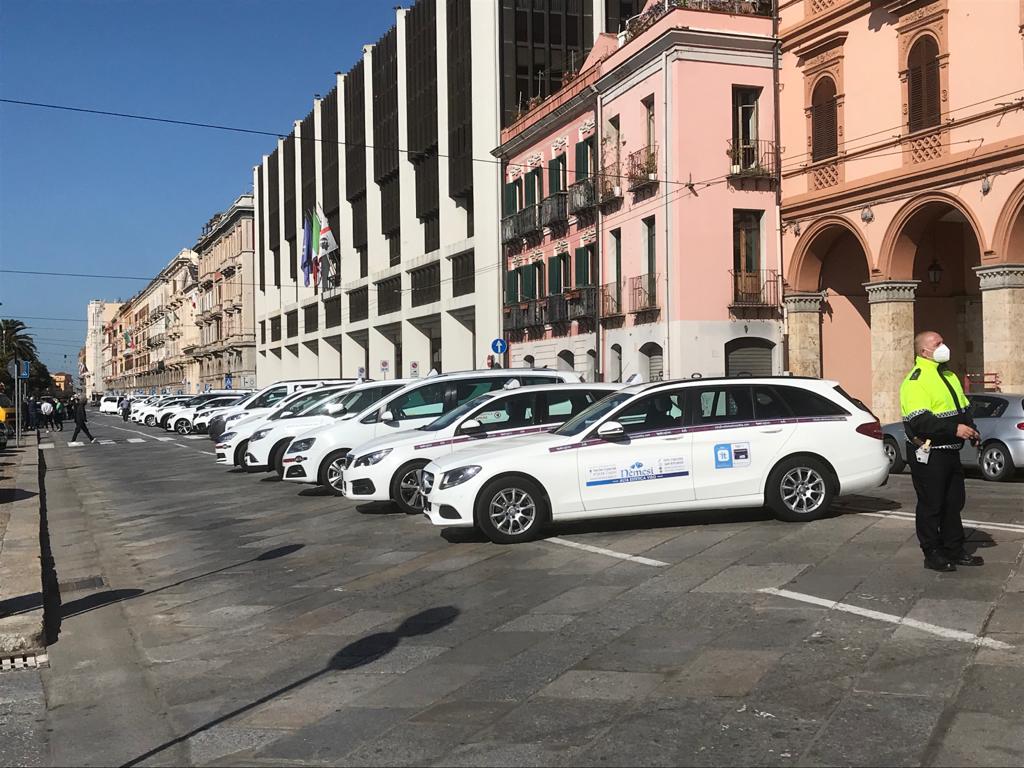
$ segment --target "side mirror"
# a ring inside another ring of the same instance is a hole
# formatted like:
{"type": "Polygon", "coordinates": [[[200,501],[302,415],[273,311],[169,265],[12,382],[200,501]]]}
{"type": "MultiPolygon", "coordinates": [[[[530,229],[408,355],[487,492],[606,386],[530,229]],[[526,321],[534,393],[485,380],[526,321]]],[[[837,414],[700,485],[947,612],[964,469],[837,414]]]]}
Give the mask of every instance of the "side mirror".
{"type": "Polygon", "coordinates": [[[283,418],[286,417],[293,415],[293,412],[290,410],[284,410],[281,415],[283,418]]]}
{"type": "Polygon", "coordinates": [[[483,425],[476,419],[467,419],[460,427],[460,432],[467,434],[477,434],[483,432],[483,425]]]}
{"type": "Polygon", "coordinates": [[[344,405],[340,403],[334,403],[327,406],[327,414],[333,416],[338,414],[344,411],[344,405]]]}
{"type": "Polygon", "coordinates": [[[380,421],[387,423],[395,422],[396,420],[395,416],[391,410],[383,410],[380,415],[380,421]]]}
{"type": "Polygon", "coordinates": [[[616,439],[624,436],[624,429],[620,423],[616,421],[607,421],[598,427],[597,436],[603,439],[616,439]]]}

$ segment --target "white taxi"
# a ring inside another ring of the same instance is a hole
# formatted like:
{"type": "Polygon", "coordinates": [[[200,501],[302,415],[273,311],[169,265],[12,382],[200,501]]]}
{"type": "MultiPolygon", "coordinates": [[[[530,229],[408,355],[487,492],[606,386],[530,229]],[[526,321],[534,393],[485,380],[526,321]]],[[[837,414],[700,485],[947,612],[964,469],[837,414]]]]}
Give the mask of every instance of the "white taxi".
{"type": "Polygon", "coordinates": [[[246,450],[252,434],[268,423],[282,416],[300,413],[336,392],[352,388],[350,383],[297,390],[269,409],[262,409],[250,415],[245,415],[231,424],[229,430],[221,434],[217,439],[215,449],[217,463],[242,467],[246,450]]]}
{"type": "Polygon", "coordinates": [[[809,521],[825,516],[835,495],[865,491],[884,484],[889,473],[879,421],[831,381],[785,377],[692,380],[654,383],[627,388],[606,398],[550,433],[509,438],[491,446],[476,446],[428,464],[421,472],[421,489],[425,496],[425,513],[437,527],[477,527],[495,543],[530,541],[551,521],[704,509],[768,506],[782,521],[809,521]]]}
{"type": "Polygon", "coordinates": [[[342,474],[346,457],[352,447],[363,444],[372,439],[423,426],[479,395],[510,386],[524,386],[564,382],[579,383],[579,376],[572,371],[529,369],[493,369],[435,374],[414,381],[350,419],[298,435],[290,444],[284,456],[285,467],[284,480],[302,483],[315,483],[326,486],[336,495],[342,495],[342,474]]]}
{"type": "Polygon", "coordinates": [[[385,382],[369,382],[335,393],[299,414],[269,421],[250,436],[244,459],[244,468],[250,472],[276,471],[279,476],[284,476],[284,452],[294,437],[317,427],[331,425],[337,421],[351,418],[392,392],[404,386],[411,380],[398,379],[385,382]]]}
{"type": "Polygon", "coordinates": [[[419,479],[420,470],[430,462],[448,455],[457,449],[489,445],[496,439],[550,431],[621,387],[613,384],[556,384],[515,388],[487,393],[467,402],[427,425],[379,438],[356,447],[349,454],[343,468],[343,495],[356,501],[392,501],[408,514],[424,511],[419,479]]]}

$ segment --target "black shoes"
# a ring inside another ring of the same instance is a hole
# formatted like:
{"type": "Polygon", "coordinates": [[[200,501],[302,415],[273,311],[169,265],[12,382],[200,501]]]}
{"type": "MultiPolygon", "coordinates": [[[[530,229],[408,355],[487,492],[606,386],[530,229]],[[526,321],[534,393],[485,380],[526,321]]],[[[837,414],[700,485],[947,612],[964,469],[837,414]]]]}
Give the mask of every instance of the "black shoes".
{"type": "Polygon", "coordinates": [[[929,569],[941,572],[953,572],[957,570],[955,564],[940,551],[933,551],[925,553],[924,566],[929,569]]]}
{"type": "Polygon", "coordinates": [[[962,551],[959,555],[950,558],[950,561],[956,565],[961,566],[981,566],[985,563],[982,557],[962,551]]]}

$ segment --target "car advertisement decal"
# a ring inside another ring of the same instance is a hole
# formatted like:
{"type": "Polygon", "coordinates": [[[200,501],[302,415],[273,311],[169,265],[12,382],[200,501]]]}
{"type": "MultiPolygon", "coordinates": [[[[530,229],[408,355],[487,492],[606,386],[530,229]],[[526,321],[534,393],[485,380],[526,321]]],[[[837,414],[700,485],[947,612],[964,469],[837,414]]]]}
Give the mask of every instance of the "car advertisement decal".
{"type": "MultiPolygon", "coordinates": [[[[848,416],[822,416],[820,417],[795,417],[765,420],[750,420],[746,421],[672,428],[633,433],[627,436],[630,442],[637,440],[658,437],[723,430],[778,425],[846,421],[848,416]]],[[[550,453],[558,452],[596,445],[608,445],[609,441],[599,438],[588,438],[578,443],[548,448],[550,453]]]]}
{"type": "Polygon", "coordinates": [[[652,463],[647,463],[637,460],[624,465],[620,464],[604,464],[586,468],[587,475],[586,486],[590,487],[664,479],[675,477],[689,476],[686,457],[667,457],[657,459],[652,463]]]}
{"type": "Polygon", "coordinates": [[[725,443],[714,445],[714,451],[715,469],[728,469],[736,467],[745,467],[750,465],[750,443],[735,443],[731,444],[725,443]]]}

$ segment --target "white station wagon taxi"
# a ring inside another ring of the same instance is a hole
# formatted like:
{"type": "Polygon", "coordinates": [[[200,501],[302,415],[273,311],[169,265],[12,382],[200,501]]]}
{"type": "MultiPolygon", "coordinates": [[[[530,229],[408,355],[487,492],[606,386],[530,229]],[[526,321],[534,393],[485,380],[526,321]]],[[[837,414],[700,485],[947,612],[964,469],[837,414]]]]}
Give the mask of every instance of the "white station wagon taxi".
{"type": "Polygon", "coordinates": [[[768,506],[782,521],[810,521],[825,516],[835,495],[861,492],[884,484],[889,473],[879,421],[831,381],[789,377],[668,381],[629,387],[598,402],[551,433],[508,438],[491,446],[477,445],[428,464],[421,472],[421,489],[425,497],[425,512],[433,524],[444,527],[477,527],[495,543],[530,541],[551,521],[703,509],[768,506]]]}
{"type": "Polygon", "coordinates": [[[393,501],[406,513],[421,513],[423,509],[419,472],[429,461],[446,456],[456,449],[490,443],[496,439],[549,431],[621,387],[613,384],[554,384],[499,390],[480,395],[424,426],[375,439],[354,448],[347,456],[343,470],[343,495],[356,501],[393,501]]]}

